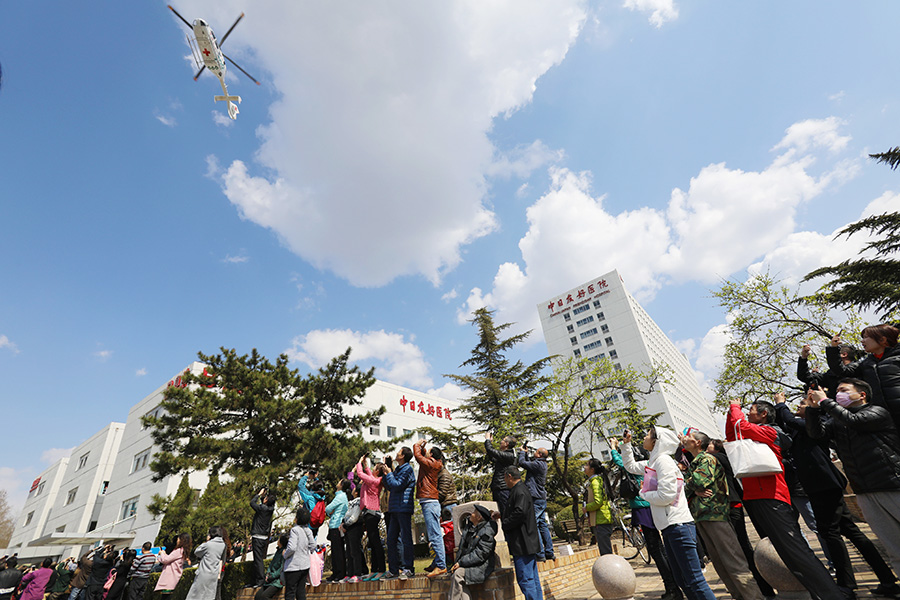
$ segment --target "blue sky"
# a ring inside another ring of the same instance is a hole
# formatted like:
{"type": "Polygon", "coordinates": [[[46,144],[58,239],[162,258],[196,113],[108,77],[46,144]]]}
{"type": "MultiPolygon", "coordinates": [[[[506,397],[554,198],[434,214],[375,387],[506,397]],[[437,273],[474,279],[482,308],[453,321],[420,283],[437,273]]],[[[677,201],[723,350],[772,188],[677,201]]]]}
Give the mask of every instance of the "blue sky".
{"type": "Polygon", "coordinates": [[[673,0],[332,3],[187,0],[175,6],[188,20],[203,17],[222,35],[242,10],[247,15],[228,40],[224,50],[263,83],[260,87],[229,70],[229,90],[244,97],[237,122],[227,120],[213,75],[193,81],[185,28],[161,3],[4,3],[0,11],[0,395],[7,425],[0,483],[19,504],[30,481],[56,457],[100,429],[204,352],[223,346],[292,356],[298,368],[309,371],[352,344],[356,360],[387,381],[456,398],[459,392],[442,377],[466,360],[476,334],[464,318],[484,304],[521,329],[537,328],[521,358],[535,361],[545,353],[535,305],[559,292],[617,267],[650,314],[691,359],[702,382],[713,380],[724,339],[725,316],[708,297],[718,281],[768,268],[793,282],[813,268],[852,256],[862,241],[831,241],[834,231],[865,214],[900,209],[900,175],[865,158],[900,143],[900,87],[893,59],[900,5],[884,1],[850,5],[813,2],[720,3],[673,0]]]}

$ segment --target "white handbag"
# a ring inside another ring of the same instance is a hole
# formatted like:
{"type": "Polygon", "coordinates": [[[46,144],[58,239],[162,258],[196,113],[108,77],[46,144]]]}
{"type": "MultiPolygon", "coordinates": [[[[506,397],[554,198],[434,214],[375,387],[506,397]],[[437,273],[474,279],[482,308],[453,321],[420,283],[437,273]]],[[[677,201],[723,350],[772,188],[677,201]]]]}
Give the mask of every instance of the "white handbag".
{"type": "Polygon", "coordinates": [[[744,439],[740,431],[739,424],[735,422],[735,441],[725,442],[724,447],[736,478],[753,477],[776,474],[783,472],[783,468],[778,458],[768,445],[748,439],[744,439]]]}

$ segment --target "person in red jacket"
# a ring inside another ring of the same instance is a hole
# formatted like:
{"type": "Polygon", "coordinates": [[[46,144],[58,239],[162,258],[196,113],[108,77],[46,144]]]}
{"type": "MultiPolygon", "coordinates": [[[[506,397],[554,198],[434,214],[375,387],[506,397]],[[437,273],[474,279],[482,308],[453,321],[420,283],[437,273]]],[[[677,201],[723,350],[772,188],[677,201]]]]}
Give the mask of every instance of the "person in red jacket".
{"type": "MultiPolygon", "coordinates": [[[[843,600],[850,597],[843,594],[829,574],[827,569],[815,555],[801,534],[796,513],[791,505],[790,494],[785,480],[782,465],[782,472],[769,475],[742,478],[743,494],[743,504],[762,537],[768,537],[780,558],[801,584],[818,600],[843,600]]],[[[789,438],[773,426],[775,415],[774,405],[765,401],[757,401],[750,406],[746,419],[738,402],[732,402],[726,420],[726,435],[728,441],[734,441],[738,430],[743,438],[766,444],[782,463],[782,444],[788,449],[789,438]]]]}

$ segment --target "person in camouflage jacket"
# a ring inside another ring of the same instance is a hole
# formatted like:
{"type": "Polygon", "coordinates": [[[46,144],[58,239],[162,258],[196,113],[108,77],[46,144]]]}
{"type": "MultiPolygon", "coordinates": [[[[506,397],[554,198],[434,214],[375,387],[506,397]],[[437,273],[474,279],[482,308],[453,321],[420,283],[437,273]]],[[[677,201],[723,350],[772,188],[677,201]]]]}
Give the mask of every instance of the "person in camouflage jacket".
{"type": "Polygon", "coordinates": [[[693,457],[685,476],[684,490],[691,513],[708,554],[719,577],[735,600],[762,600],[763,596],[751,573],[728,517],[730,508],[727,481],[724,469],[715,457],[707,452],[710,440],[703,432],[693,431],[682,438],[682,444],[685,452],[693,457]]]}

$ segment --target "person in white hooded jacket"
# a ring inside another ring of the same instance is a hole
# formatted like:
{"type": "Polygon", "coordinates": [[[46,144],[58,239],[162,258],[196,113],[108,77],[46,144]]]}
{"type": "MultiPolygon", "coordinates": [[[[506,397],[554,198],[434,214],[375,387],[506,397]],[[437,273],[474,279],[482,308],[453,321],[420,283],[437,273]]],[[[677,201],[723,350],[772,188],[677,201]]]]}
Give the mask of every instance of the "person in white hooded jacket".
{"type": "Polygon", "coordinates": [[[715,600],[715,596],[704,577],[697,550],[696,529],[683,488],[684,478],[671,455],[678,449],[679,441],[675,433],[665,428],[650,427],[643,441],[643,447],[651,453],[648,461],[635,461],[629,432],[625,433],[621,456],[626,470],[636,475],[643,475],[644,482],[639,495],[650,504],[654,524],[661,533],[675,579],[689,600],[715,600]]]}

